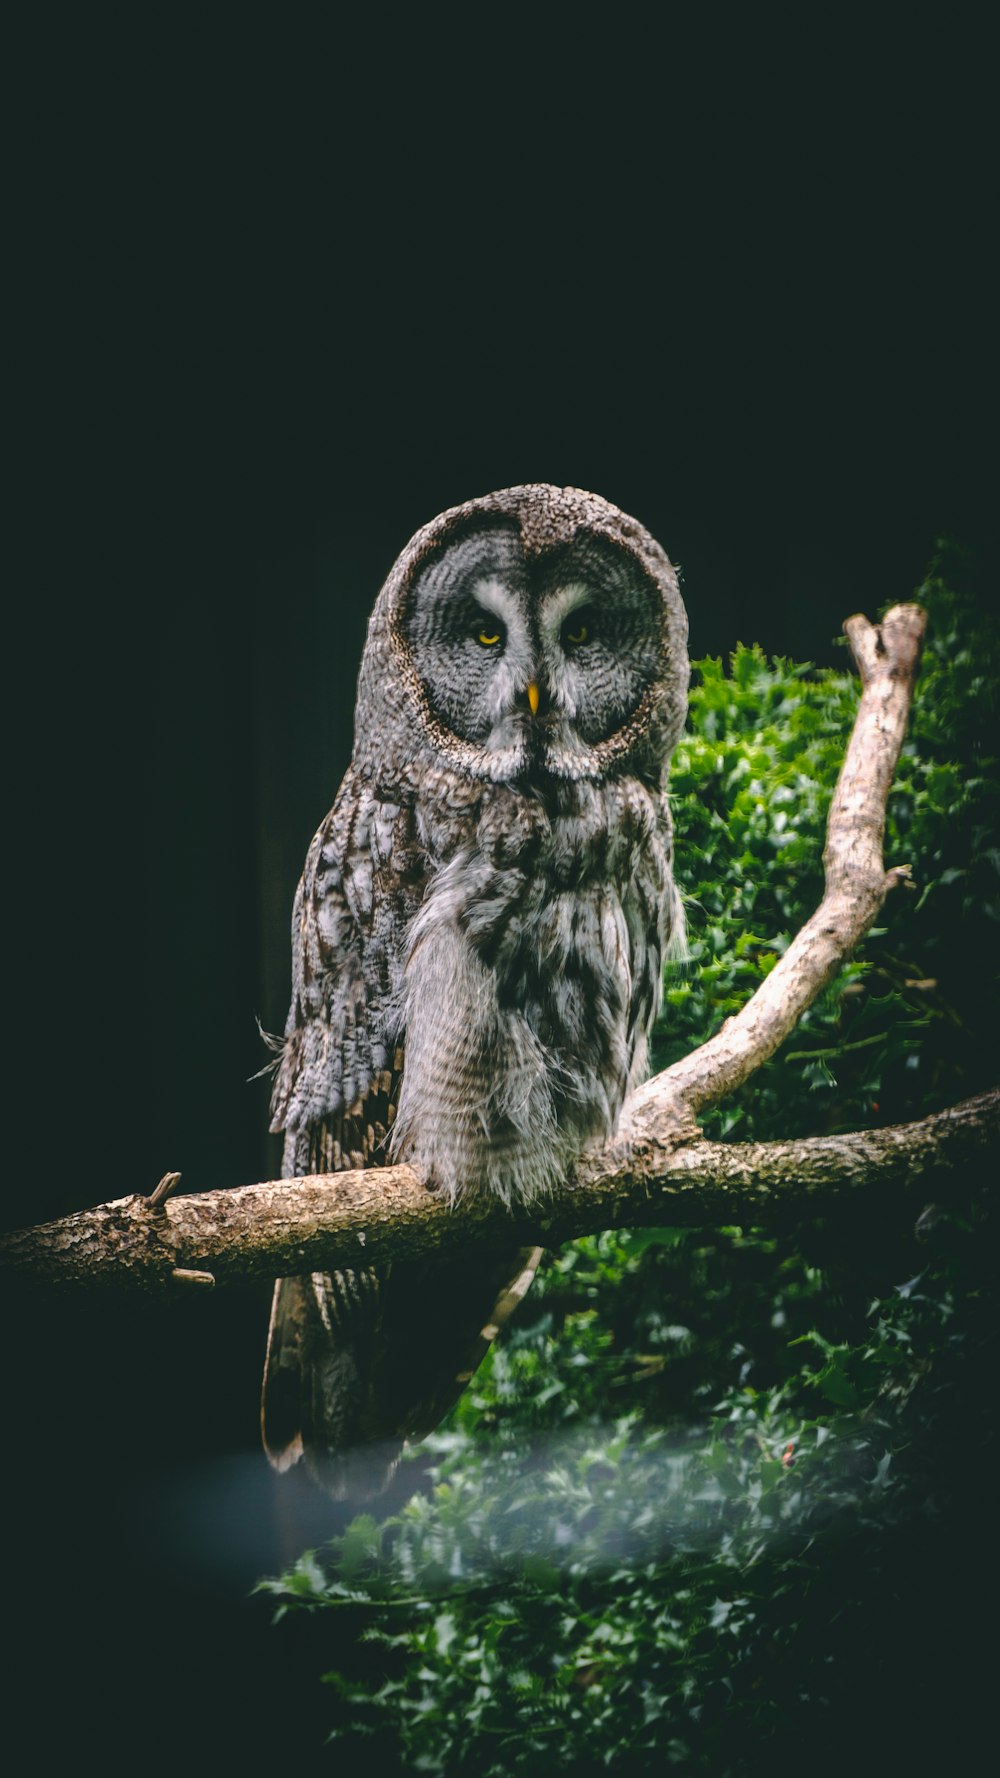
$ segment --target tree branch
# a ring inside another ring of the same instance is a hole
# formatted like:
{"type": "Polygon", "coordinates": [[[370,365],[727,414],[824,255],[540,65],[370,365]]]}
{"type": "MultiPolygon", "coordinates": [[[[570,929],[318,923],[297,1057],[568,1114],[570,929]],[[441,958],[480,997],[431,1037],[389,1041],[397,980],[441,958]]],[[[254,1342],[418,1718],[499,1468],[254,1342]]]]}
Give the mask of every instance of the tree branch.
{"type": "Polygon", "coordinates": [[[666,1118],[673,1119],[679,1134],[693,1130],[695,1114],[736,1089],[775,1052],[874,920],[888,892],[909,876],[908,864],[884,869],[883,844],[887,798],[904,736],[927,616],[915,603],[893,606],[879,627],[857,614],[844,624],[862,679],[862,697],[830,807],[824,856],[825,890],[820,904],[747,1004],[710,1040],[637,1090],[626,1112],[631,1130],[662,1129],[666,1118]]]}
{"type": "Polygon", "coordinates": [[[408,1167],[391,1167],[280,1181],[188,1197],[170,1197],[178,1178],[169,1174],[150,1198],[132,1197],[0,1238],[0,1268],[39,1280],[151,1290],[416,1258],[492,1239],[549,1245],[611,1225],[783,1220],[858,1192],[926,1189],[927,1175],[962,1166],[997,1136],[1000,1090],[911,1125],[796,1142],[734,1145],[700,1141],[694,1115],[743,1083],[778,1047],[875,917],[889,889],[907,876],[905,864],[885,870],[882,854],[886,800],[904,734],[926,617],[916,605],[900,605],[877,627],[858,615],[844,624],[863,680],[860,706],[829,813],[823,901],[753,997],[713,1038],[632,1095],[617,1142],[581,1158],[570,1181],[530,1209],[509,1210],[487,1198],[470,1196],[456,1206],[427,1190],[408,1167]]]}
{"type": "Polygon", "coordinates": [[[290,1179],[174,1199],[158,1210],[136,1195],[2,1238],[2,1267],[41,1282],[154,1292],[190,1282],[243,1282],[316,1269],[335,1269],[462,1252],[481,1242],[551,1246],[610,1226],[703,1225],[738,1222],[775,1227],[863,1193],[865,1210],[890,1195],[926,1200],[929,1180],[966,1167],[1000,1133],[1000,1089],[918,1122],[876,1130],[797,1141],[732,1145],[702,1140],[678,1147],[672,1137],[618,1143],[584,1158],[571,1179],[530,1209],[508,1209],[493,1197],[469,1195],[456,1205],[426,1189],[411,1168],[400,1166],[290,1179]]]}

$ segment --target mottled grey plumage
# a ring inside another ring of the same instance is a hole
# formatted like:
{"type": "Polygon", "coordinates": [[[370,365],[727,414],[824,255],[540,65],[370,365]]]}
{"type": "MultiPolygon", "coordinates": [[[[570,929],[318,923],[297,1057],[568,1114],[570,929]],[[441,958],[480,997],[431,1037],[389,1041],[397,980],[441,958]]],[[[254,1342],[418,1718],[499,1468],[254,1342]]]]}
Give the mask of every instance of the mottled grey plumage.
{"type": "MultiPolygon", "coordinates": [[[[415,535],[394,566],[372,612],[359,681],[353,760],[334,806],[311,845],[293,916],[293,993],[274,1098],[274,1128],[285,1131],[285,1176],[403,1160],[449,1195],[488,1189],[509,1202],[537,1197],[562,1177],[585,1143],[613,1132],[627,1091],[645,1072],[648,1033],[658,1008],[663,951],[683,930],[671,869],[671,824],[662,785],[687,704],[686,620],[671,563],[647,531],[603,500],[580,491],[534,484],[497,493],[448,511],[415,535]]],[[[266,1448],[279,1469],[300,1458],[333,1493],[370,1493],[384,1482],[405,1437],[428,1431],[447,1409],[529,1284],[541,1254],[523,1250],[461,1263],[425,1264],[278,1281],[262,1405],[266,1448]]]]}

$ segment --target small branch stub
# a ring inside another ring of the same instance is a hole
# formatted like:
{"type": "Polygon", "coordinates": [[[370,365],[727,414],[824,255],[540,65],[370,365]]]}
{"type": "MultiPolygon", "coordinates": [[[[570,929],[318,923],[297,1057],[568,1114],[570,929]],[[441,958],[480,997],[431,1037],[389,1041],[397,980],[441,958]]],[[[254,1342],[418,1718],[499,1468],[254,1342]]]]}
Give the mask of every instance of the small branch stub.
{"type": "Polygon", "coordinates": [[[181,1180],[182,1176],[181,1172],[169,1172],[163,1176],[146,1201],[146,1209],[156,1209],[161,1207],[169,1196],[175,1191],[181,1180]]]}
{"type": "Polygon", "coordinates": [[[178,1284],[199,1286],[205,1288],[215,1288],[215,1277],[211,1272],[187,1268],[174,1268],[171,1274],[171,1281],[178,1284]]]}

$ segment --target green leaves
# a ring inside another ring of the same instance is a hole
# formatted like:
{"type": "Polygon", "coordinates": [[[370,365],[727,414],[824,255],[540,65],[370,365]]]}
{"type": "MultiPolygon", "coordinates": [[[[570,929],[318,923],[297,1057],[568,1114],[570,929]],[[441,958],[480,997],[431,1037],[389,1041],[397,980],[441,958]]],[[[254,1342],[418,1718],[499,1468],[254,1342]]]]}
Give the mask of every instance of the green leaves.
{"type": "MultiPolygon", "coordinates": [[[[317,1670],[326,1667],[337,1750],[414,1771],[500,1775],[680,1769],[719,1777],[798,1761],[810,1771],[853,1767],[857,1714],[867,1689],[882,1707],[896,1658],[907,1700],[934,1621],[932,1527],[959,1521],[972,1540],[989,1513],[969,1505],[983,1404],[994,1392],[987,1230],[980,1215],[932,1208],[910,1223],[805,1224],[796,1238],[763,1237],[751,1229],[606,1231],[556,1254],[442,1428],[410,1457],[417,1491],[392,1519],[358,1516],[335,1543],[265,1585],[282,1612],[312,1612],[317,1670]]],[[[1000,927],[993,683],[1000,660],[996,639],[936,571],[919,595],[930,608],[930,639],[887,826],[886,862],[911,864],[916,891],[896,890],[884,920],[818,999],[784,1050],[738,1095],[705,1120],[709,1133],[773,1139],[920,1115],[989,1083],[995,1044],[1000,927]]],[[[703,1040],[754,991],[820,897],[824,822],[858,695],[853,677],[773,660],[741,645],[729,664],[698,662],[689,731],[676,752],[672,781],[677,875],[686,896],[692,961],[668,971],[654,1062],[662,1067],[703,1040]]],[[[957,1566],[951,1536],[940,1563],[941,1587],[957,1566]]]]}
{"type": "Polygon", "coordinates": [[[977,1374],[975,1318],[961,1304],[979,1301],[980,1232],[942,1215],[933,1254],[873,1297],[871,1279],[891,1276],[901,1256],[896,1231],[884,1252],[838,1254],[836,1240],[822,1270],[789,1243],[743,1231],[619,1231],[575,1244],[548,1266],[538,1302],[494,1349],[450,1419],[410,1460],[427,1464],[429,1485],[382,1526],[362,1515],[322,1557],[308,1557],[271,1589],[284,1605],[335,1606],[324,1636],[335,1738],[348,1744],[373,1738],[414,1770],[494,1774],[581,1770],[585,1759],[653,1758],[673,1738],[694,1770],[715,1771],[732,1732],[767,1743],[793,1711],[816,1705],[803,1674],[829,1659],[829,1622],[812,1600],[834,1546],[861,1571],[836,1607],[856,1637],[865,1606],[864,1571],[893,1527],[941,1509],[946,1496],[936,1467],[958,1374],[977,1374]],[[962,1319],[958,1342],[942,1351],[941,1332],[962,1319]],[[782,1673],[770,1671],[774,1648],[784,1649],[782,1673]]]}

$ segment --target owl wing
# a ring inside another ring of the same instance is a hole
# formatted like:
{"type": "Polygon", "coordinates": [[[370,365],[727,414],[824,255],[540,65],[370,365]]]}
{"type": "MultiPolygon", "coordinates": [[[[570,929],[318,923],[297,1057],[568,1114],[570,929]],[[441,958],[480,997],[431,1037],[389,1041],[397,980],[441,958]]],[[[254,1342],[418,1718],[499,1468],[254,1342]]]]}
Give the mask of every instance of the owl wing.
{"type": "MultiPolygon", "coordinates": [[[[334,805],[311,844],[295,899],[292,928],[292,996],[272,1102],[272,1130],[285,1132],[284,1176],[306,1171],[315,1154],[319,1125],[350,1138],[367,1131],[367,1123],[357,1128],[365,1103],[373,1094],[390,1095],[395,1042],[390,1030],[401,985],[399,966],[408,911],[419,904],[421,884],[415,881],[414,847],[400,806],[376,801],[367,788],[349,772],[334,805]],[[390,867],[394,852],[409,853],[410,871],[393,879],[390,867]]],[[[369,1155],[362,1158],[344,1165],[365,1165],[369,1155]]]]}
{"type": "MultiPolygon", "coordinates": [[[[461,1262],[419,1262],[278,1279],[274,1291],[262,1396],[263,1443],[274,1468],[286,1470],[299,1460],[332,1495],[363,1497],[379,1492],[391,1474],[406,1437],[421,1437],[440,1421],[531,1284],[542,1249],[520,1249],[461,1262]]],[[[273,1098],[273,1129],[285,1132],[284,1176],[384,1165],[405,1061],[399,1013],[406,932],[424,894],[429,868],[405,806],[377,801],[351,773],[311,846],[293,910],[293,993],[273,1098]]]]}

